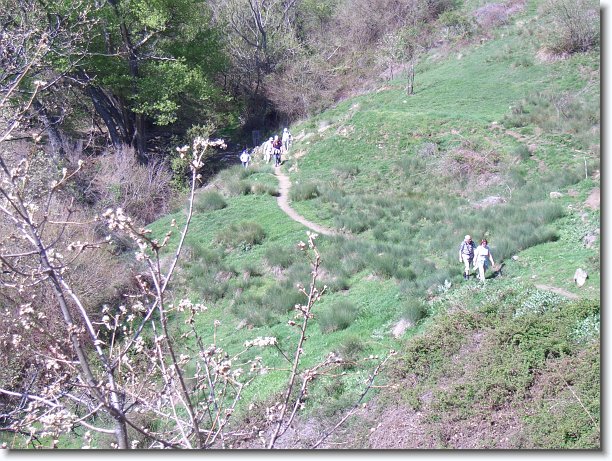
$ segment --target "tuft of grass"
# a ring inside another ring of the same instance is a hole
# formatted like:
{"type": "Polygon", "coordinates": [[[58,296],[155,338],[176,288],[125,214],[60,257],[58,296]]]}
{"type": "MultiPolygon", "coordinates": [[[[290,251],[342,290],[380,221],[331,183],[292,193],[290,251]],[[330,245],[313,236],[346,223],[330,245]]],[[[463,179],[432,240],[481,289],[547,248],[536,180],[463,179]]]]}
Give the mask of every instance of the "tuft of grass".
{"type": "Polygon", "coordinates": [[[227,205],[227,203],[223,197],[218,192],[214,191],[205,191],[199,195],[195,203],[195,210],[200,213],[208,211],[224,209],[227,205]]]}
{"type": "Polygon", "coordinates": [[[262,243],[266,235],[264,229],[258,224],[254,222],[242,222],[230,224],[231,225],[217,234],[215,241],[219,244],[229,248],[239,248],[246,251],[258,244],[262,243]]]}
{"type": "Polygon", "coordinates": [[[308,182],[310,183],[301,183],[293,185],[290,192],[290,197],[292,201],[304,201],[313,199],[319,196],[320,192],[317,184],[308,182]]]}
{"type": "Polygon", "coordinates": [[[264,258],[268,264],[272,267],[279,267],[285,269],[291,266],[296,260],[298,256],[298,252],[292,248],[287,248],[286,246],[274,245],[276,246],[271,246],[266,249],[264,254],[264,258]]]}
{"type": "Polygon", "coordinates": [[[358,308],[351,302],[347,300],[341,300],[322,312],[319,316],[319,327],[323,333],[329,333],[345,329],[352,325],[358,315],[358,308]]]}
{"type": "Polygon", "coordinates": [[[407,320],[411,325],[415,325],[421,320],[427,316],[427,306],[423,300],[418,298],[410,297],[403,301],[401,309],[401,318],[407,320]]]}

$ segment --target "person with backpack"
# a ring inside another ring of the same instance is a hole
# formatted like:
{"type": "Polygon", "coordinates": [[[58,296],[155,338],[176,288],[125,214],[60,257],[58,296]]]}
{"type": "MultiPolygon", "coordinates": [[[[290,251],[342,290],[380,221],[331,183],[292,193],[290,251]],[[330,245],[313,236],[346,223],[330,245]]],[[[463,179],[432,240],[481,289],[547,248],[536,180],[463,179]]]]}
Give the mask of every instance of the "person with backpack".
{"type": "Polygon", "coordinates": [[[282,145],[284,152],[288,152],[288,150],[292,140],[292,136],[288,129],[289,128],[284,128],[282,136],[282,145]]]}
{"type": "Polygon", "coordinates": [[[247,148],[245,148],[242,152],[240,156],[240,160],[244,168],[247,168],[251,160],[251,156],[249,153],[247,148]]]}
{"type": "Polygon", "coordinates": [[[468,280],[470,275],[470,267],[473,263],[476,246],[472,239],[470,235],[466,235],[463,242],[461,244],[459,250],[459,261],[464,263],[464,270],[463,274],[464,280],[468,280]]]}
{"type": "Polygon", "coordinates": [[[475,264],[478,269],[479,273],[479,279],[483,282],[485,282],[485,272],[489,265],[489,261],[492,267],[495,263],[490,249],[488,245],[488,241],[486,239],[482,239],[480,245],[475,249],[474,256],[475,264]]]}
{"type": "Polygon", "coordinates": [[[281,154],[282,142],[278,135],[275,135],[272,146],[273,146],[273,150],[275,161],[275,167],[277,167],[281,165],[281,154]]]}

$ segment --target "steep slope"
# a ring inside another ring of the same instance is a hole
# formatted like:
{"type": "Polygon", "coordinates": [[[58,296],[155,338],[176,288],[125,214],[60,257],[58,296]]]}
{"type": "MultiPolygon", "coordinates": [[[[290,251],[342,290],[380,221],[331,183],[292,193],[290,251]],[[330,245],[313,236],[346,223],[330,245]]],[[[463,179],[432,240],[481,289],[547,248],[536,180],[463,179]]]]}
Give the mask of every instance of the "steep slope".
{"type": "MultiPolygon", "coordinates": [[[[302,365],[311,367],[333,350],[350,361],[342,374],[321,376],[314,382],[295,430],[283,443],[284,448],[308,448],[355,404],[374,365],[392,349],[398,351],[357,413],[323,445],[327,448],[596,448],[600,446],[599,368],[600,210],[594,198],[599,188],[599,50],[576,54],[554,61],[541,60],[538,38],[531,32],[540,24],[534,2],[486,41],[433,51],[418,64],[416,94],[407,97],[401,80],[382,83],[380,90],[342,102],[337,107],[291,127],[296,139],[282,168],[291,181],[290,206],[310,222],[352,235],[318,237],[322,257],[321,282],[329,287],[316,308],[302,365]],[[457,248],[465,233],[487,238],[499,267],[489,272],[486,283],[462,280],[457,248]],[[585,285],[575,283],[574,274],[579,267],[589,273],[585,285]]],[[[229,352],[254,336],[276,336],[289,351],[294,334],[286,322],[300,298],[294,286],[309,281],[309,267],[294,248],[308,230],[277,208],[278,185],[271,169],[256,157],[254,167],[228,169],[208,186],[224,196],[228,206],[212,210],[202,204],[196,216],[180,284],[175,289],[207,303],[220,325],[214,330],[229,352]]],[[[274,370],[246,390],[245,401],[257,401],[261,414],[243,407],[236,415],[237,424],[266,425],[263,409],[277,401],[285,383],[284,373],[274,370]]],[[[262,355],[276,370],[282,366],[283,358],[269,351],[262,355]]],[[[157,231],[183,215],[179,212],[154,224],[157,231]]],[[[235,446],[256,447],[257,438],[235,446]]],[[[213,332],[207,320],[201,331],[213,332]]]]}

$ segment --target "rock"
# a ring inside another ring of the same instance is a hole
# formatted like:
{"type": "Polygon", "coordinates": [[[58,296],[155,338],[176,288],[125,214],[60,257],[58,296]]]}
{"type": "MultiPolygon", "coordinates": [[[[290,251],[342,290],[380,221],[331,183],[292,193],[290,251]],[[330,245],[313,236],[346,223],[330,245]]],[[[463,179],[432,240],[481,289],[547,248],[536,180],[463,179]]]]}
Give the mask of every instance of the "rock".
{"type": "Polygon", "coordinates": [[[574,276],[574,280],[578,287],[582,287],[585,283],[587,278],[588,278],[588,274],[583,269],[579,268],[575,272],[574,276]]]}
{"type": "Polygon", "coordinates": [[[516,261],[520,258],[516,255],[514,255],[510,258],[514,261],[516,261]]]}
{"type": "Polygon", "coordinates": [[[586,248],[592,248],[593,245],[597,239],[597,236],[593,234],[589,233],[583,239],[583,244],[584,244],[586,248]]]}
{"type": "Polygon", "coordinates": [[[563,197],[563,194],[559,192],[550,192],[549,196],[550,196],[551,199],[555,199],[563,197]]]}
{"type": "Polygon", "coordinates": [[[407,329],[411,327],[411,323],[404,319],[401,319],[395,326],[392,331],[393,337],[397,338],[401,337],[407,329]]]}

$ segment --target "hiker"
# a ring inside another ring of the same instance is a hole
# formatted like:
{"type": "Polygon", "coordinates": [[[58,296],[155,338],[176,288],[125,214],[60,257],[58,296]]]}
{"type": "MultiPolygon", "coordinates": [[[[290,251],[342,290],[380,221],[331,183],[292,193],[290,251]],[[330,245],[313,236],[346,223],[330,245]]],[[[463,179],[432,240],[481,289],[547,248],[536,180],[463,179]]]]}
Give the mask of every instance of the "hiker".
{"type": "Polygon", "coordinates": [[[264,154],[264,159],[266,163],[269,163],[273,153],[273,137],[270,137],[264,144],[263,148],[264,154]]]}
{"type": "Polygon", "coordinates": [[[275,162],[275,167],[277,167],[281,165],[281,154],[282,142],[279,138],[278,135],[275,135],[272,146],[273,146],[273,151],[275,162]]]}
{"type": "Polygon", "coordinates": [[[292,136],[289,131],[288,128],[284,128],[282,136],[282,146],[284,150],[284,152],[288,152],[289,147],[292,141],[292,136]]]}
{"type": "Polygon", "coordinates": [[[249,153],[247,148],[245,148],[242,152],[240,156],[240,161],[241,161],[244,168],[247,168],[249,163],[251,160],[251,156],[249,153]]]}
{"type": "Polygon", "coordinates": [[[491,251],[488,245],[488,241],[486,239],[482,239],[480,245],[476,249],[474,253],[474,258],[476,266],[479,272],[479,278],[483,283],[485,280],[485,272],[487,269],[490,261],[492,267],[495,263],[491,251]]]}
{"type": "Polygon", "coordinates": [[[464,270],[463,274],[464,280],[468,280],[470,276],[470,267],[473,263],[476,246],[472,239],[470,235],[466,235],[463,242],[460,244],[459,253],[459,261],[464,263],[464,270]]]}

